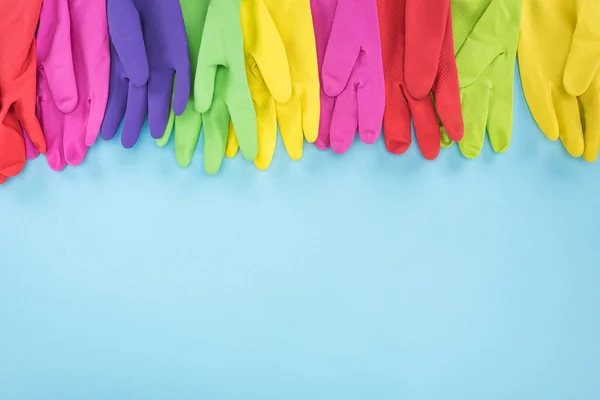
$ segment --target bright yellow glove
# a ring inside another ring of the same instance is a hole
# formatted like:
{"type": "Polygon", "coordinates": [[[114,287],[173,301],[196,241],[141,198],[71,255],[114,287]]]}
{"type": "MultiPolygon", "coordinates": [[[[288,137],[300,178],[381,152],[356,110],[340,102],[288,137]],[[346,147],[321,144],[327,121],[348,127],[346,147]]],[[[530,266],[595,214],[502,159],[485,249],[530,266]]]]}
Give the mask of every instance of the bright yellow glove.
{"type": "MultiPolygon", "coordinates": [[[[261,171],[269,167],[275,150],[277,126],[278,122],[284,144],[290,157],[295,160],[302,157],[304,137],[309,142],[314,142],[318,134],[320,110],[320,90],[314,33],[309,0],[242,0],[241,14],[247,77],[257,116],[259,149],[255,164],[261,171]]],[[[237,139],[231,126],[227,154],[231,158],[237,151],[237,139]]]]}
{"type": "Polygon", "coordinates": [[[533,116],[543,132],[551,141],[560,138],[567,151],[574,157],[584,156],[585,161],[594,161],[597,157],[600,144],[600,0],[523,0],[522,22],[518,52],[520,72],[525,96],[533,116]]]}

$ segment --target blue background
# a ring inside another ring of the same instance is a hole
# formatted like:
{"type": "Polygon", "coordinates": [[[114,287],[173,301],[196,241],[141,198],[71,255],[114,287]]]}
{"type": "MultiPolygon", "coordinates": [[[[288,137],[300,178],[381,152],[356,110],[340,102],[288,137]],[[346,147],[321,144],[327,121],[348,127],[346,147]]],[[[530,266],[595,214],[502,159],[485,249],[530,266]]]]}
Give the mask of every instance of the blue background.
{"type": "Polygon", "coordinates": [[[133,151],[120,148],[120,140],[96,143],[82,166],[54,174],[41,158],[29,164],[23,174],[0,188],[0,399],[328,399],[600,399],[600,262],[600,164],[569,158],[560,143],[547,141],[530,116],[517,78],[513,142],[506,154],[493,154],[488,142],[478,160],[465,160],[456,147],[442,152],[437,162],[423,160],[415,143],[403,157],[386,153],[382,139],[370,147],[358,142],[342,157],[307,145],[301,162],[290,161],[280,142],[271,169],[261,173],[240,157],[226,162],[217,177],[202,172],[202,148],[188,170],[175,164],[173,149],[158,149],[147,132],[133,151]]]}

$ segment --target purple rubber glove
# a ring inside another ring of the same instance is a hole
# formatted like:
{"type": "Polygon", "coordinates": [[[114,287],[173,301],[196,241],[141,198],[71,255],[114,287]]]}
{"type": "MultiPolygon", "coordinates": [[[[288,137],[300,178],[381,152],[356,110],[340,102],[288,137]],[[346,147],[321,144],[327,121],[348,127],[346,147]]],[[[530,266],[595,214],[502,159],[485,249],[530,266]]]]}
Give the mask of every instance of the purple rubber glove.
{"type": "MultiPolygon", "coordinates": [[[[36,43],[37,61],[37,108],[36,113],[46,138],[47,146],[46,158],[49,165],[53,170],[62,170],[67,164],[78,165],[83,161],[89,147],[94,144],[101,126],[107,102],[110,65],[109,56],[108,31],[105,0],[44,0],[42,5],[36,43]]],[[[30,147],[28,153],[29,158],[37,155],[35,149],[30,147]]]]}
{"type": "Polygon", "coordinates": [[[385,93],[379,28],[376,0],[311,0],[311,4],[321,82],[321,112],[319,134],[315,145],[322,150],[331,147],[335,153],[343,153],[348,150],[354,139],[357,128],[362,141],[371,145],[380,136],[385,102],[385,93]]]}
{"type": "Polygon", "coordinates": [[[165,131],[171,107],[171,100],[173,96],[173,110],[176,115],[181,115],[185,110],[190,93],[191,75],[187,38],[181,8],[178,0],[108,0],[107,5],[109,30],[111,41],[111,64],[109,98],[106,113],[101,130],[101,137],[109,141],[114,137],[124,116],[121,141],[124,148],[131,148],[137,141],[148,113],[151,136],[156,139],[161,138],[165,131]],[[177,79],[173,90],[175,74],[177,79]]]}

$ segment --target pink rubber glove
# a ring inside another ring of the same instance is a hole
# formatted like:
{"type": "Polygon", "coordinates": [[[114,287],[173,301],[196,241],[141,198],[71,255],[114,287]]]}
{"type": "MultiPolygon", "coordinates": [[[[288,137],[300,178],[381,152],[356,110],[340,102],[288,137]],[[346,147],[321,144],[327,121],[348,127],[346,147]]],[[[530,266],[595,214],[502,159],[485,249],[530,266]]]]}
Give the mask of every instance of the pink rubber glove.
{"type": "Polygon", "coordinates": [[[37,114],[47,141],[47,162],[52,170],[62,170],[67,164],[78,165],[84,160],[88,148],[94,144],[100,129],[107,103],[110,66],[106,0],[44,0],[42,7],[37,37],[37,61],[38,71],[37,94],[37,114]]]}
{"type": "Polygon", "coordinates": [[[311,0],[311,4],[321,82],[321,112],[319,134],[315,145],[322,150],[331,147],[335,153],[343,153],[348,150],[354,139],[357,128],[362,141],[369,144],[374,143],[380,134],[385,103],[385,93],[380,36],[376,0],[311,0]]]}

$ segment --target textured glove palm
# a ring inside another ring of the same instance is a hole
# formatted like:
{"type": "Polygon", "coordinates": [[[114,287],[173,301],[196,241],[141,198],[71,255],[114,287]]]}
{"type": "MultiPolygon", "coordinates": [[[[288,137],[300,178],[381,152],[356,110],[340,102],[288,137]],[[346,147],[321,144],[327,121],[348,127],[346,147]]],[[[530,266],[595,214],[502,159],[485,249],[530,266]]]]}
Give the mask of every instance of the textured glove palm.
{"type": "MultiPolygon", "coordinates": [[[[465,133],[463,140],[459,144],[460,151],[465,157],[473,158],[478,156],[484,144],[486,128],[493,148],[496,152],[503,152],[509,147],[512,131],[514,73],[521,9],[521,0],[452,0],[452,7],[456,61],[458,69],[465,133]]],[[[443,143],[448,146],[452,143],[450,138],[443,143]]]]}
{"type": "Polygon", "coordinates": [[[410,126],[411,115],[420,149],[425,159],[435,159],[439,154],[442,131],[440,127],[441,122],[450,138],[460,140],[463,136],[463,123],[461,114],[458,81],[452,37],[452,25],[449,0],[377,0],[381,35],[386,93],[386,101],[384,115],[384,136],[387,148],[390,152],[398,154],[403,153],[409,148],[412,140],[410,126]]]}
{"type": "Polygon", "coordinates": [[[42,0],[17,1],[9,0],[0,0],[0,183],[4,182],[8,177],[17,175],[22,169],[26,161],[26,150],[23,130],[25,130],[34,145],[40,152],[45,153],[46,149],[45,139],[35,114],[36,64],[34,33],[38,22],[42,0]]]}

